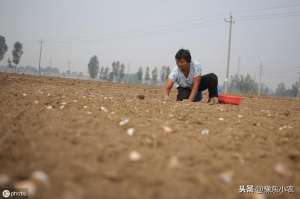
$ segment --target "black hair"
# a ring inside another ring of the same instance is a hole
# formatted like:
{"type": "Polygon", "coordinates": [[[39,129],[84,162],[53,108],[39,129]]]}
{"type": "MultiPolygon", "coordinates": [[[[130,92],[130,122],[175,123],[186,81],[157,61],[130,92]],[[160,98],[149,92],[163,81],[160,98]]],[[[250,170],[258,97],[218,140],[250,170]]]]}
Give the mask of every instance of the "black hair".
{"type": "Polygon", "coordinates": [[[175,56],[176,61],[177,60],[184,59],[188,62],[190,63],[192,58],[191,57],[190,51],[187,49],[179,49],[175,56]]]}

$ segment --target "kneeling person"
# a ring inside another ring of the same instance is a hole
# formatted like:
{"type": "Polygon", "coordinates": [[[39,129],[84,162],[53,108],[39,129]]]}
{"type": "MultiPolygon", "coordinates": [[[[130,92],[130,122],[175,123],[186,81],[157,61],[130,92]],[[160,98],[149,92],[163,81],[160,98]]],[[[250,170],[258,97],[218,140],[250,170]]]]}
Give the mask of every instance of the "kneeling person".
{"type": "Polygon", "coordinates": [[[177,67],[173,68],[169,76],[165,86],[164,93],[164,97],[169,97],[169,94],[175,82],[177,87],[178,92],[177,97],[177,101],[181,101],[186,99],[192,102],[201,101],[202,99],[202,91],[208,89],[209,95],[208,103],[218,103],[218,77],[213,73],[201,76],[201,66],[193,61],[192,60],[189,50],[184,49],[180,49],[175,56],[177,67]]]}

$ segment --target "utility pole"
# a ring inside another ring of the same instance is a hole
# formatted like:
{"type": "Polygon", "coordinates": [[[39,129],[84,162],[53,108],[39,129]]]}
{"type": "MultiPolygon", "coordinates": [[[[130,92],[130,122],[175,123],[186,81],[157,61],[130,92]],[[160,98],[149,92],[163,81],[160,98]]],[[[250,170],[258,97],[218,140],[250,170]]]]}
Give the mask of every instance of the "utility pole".
{"type": "Polygon", "coordinates": [[[297,97],[298,98],[299,98],[300,100],[300,66],[297,68],[299,68],[299,72],[298,73],[299,77],[298,82],[297,97]]]}
{"type": "Polygon", "coordinates": [[[42,54],[43,40],[41,40],[40,43],[40,47],[39,60],[39,65],[38,72],[39,70],[39,75],[41,75],[41,64],[42,54]]]}
{"type": "Polygon", "coordinates": [[[240,76],[240,68],[241,60],[239,55],[238,59],[237,68],[237,76],[240,76]]]}
{"type": "Polygon", "coordinates": [[[232,26],[234,23],[233,18],[231,12],[230,14],[229,21],[228,19],[224,19],[224,21],[230,25],[229,30],[228,48],[227,61],[226,75],[225,82],[225,95],[228,92],[229,74],[230,61],[231,45],[231,40],[232,30],[232,26]]]}
{"type": "Polygon", "coordinates": [[[259,85],[258,92],[258,96],[261,96],[262,86],[262,77],[263,67],[262,63],[260,63],[259,70],[259,85]]]}
{"type": "Polygon", "coordinates": [[[300,98],[300,78],[299,76],[298,83],[298,87],[297,94],[297,98],[300,98]]]}

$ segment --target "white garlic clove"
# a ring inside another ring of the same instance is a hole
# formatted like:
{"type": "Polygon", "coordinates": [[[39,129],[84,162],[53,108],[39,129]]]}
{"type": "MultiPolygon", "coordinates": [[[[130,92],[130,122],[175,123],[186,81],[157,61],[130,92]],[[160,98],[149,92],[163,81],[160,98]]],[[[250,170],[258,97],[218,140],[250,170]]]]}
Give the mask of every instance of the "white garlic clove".
{"type": "Polygon", "coordinates": [[[134,162],[136,162],[140,160],[141,160],[142,157],[140,153],[136,151],[131,151],[129,155],[129,159],[134,162]]]}

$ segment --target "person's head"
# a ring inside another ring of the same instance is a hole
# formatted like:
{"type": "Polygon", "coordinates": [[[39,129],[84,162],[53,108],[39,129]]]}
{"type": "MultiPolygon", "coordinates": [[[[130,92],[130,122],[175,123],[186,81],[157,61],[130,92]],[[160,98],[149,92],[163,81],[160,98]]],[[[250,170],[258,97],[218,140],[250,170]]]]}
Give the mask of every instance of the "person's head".
{"type": "Polygon", "coordinates": [[[192,58],[191,59],[191,55],[189,51],[190,50],[185,49],[181,49],[176,53],[175,57],[177,66],[181,69],[188,67],[190,63],[192,58]]]}

